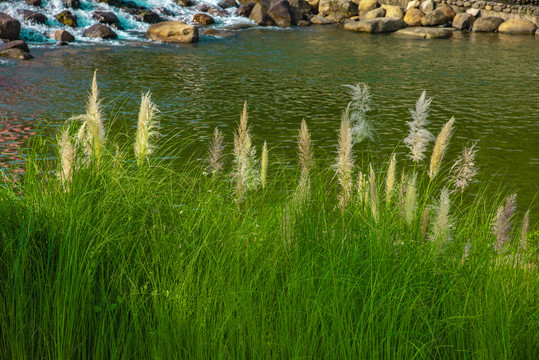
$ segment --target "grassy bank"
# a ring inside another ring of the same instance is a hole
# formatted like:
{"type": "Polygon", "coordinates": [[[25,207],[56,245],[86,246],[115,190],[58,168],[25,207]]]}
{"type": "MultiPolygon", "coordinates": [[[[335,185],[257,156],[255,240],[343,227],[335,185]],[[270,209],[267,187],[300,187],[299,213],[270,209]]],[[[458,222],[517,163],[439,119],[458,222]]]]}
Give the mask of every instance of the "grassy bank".
{"type": "Polygon", "coordinates": [[[411,151],[411,158],[371,159],[354,154],[354,145],[370,137],[368,87],[352,87],[352,101],[342,120],[334,167],[316,159],[305,122],[298,137],[298,161],[287,167],[272,165],[271,147],[268,163],[254,151],[253,143],[262,144],[261,139],[251,139],[246,108],[235,134],[234,145],[216,131],[207,163],[188,158],[172,167],[168,158],[186,156],[182,149],[152,146],[157,138],[156,109],[147,93],[142,99],[138,130],[122,148],[103,125],[96,83],[85,113],[58,135],[58,163],[46,164],[39,159],[47,144],[35,144],[26,161],[25,177],[12,182],[8,175],[0,192],[0,358],[94,359],[251,358],[420,359],[534,359],[539,352],[539,279],[537,275],[537,235],[524,214],[516,213],[513,196],[487,196],[479,184],[469,185],[473,174],[473,147],[451,171],[453,160],[443,158],[454,125],[450,120],[438,137],[432,155],[427,150],[435,138],[426,130],[429,100],[423,94],[413,110],[409,134],[404,141],[411,151]],[[462,203],[462,195],[472,185],[478,194],[472,203],[462,203]]]}

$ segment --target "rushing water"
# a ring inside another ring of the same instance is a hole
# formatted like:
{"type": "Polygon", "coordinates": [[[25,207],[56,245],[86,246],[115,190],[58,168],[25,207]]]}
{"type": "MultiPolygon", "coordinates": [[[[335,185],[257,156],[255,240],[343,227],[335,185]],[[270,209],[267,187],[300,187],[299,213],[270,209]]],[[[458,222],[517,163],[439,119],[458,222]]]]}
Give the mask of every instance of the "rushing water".
{"type": "MultiPolygon", "coordinates": [[[[162,131],[170,135],[178,127],[199,138],[201,147],[206,145],[214,126],[222,126],[228,141],[232,140],[232,127],[239,118],[244,101],[248,100],[250,117],[256,146],[267,140],[273,153],[292,158],[299,124],[304,117],[308,122],[318,154],[334,151],[341,114],[349,99],[347,89],[341,85],[365,82],[371,84],[375,108],[370,117],[377,122],[377,140],[362,146],[385,158],[406,134],[409,111],[424,88],[433,99],[430,130],[435,134],[452,115],[456,117],[456,130],[447,157],[453,160],[464,144],[476,141],[482,178],[518,191],[520,206],[528,206],[538,191],[539,161],[539,41],[532,37],[514,37],[491,34],[466,35],[456,34],[452,39],[439,41],[420,41],[400,39],[390,35],[373,36],[351,33],[331,27],[313,27],[283,30],[267,29],[241,30],[236,36],[224,39],[204,38],[197,44],[171,45],[136,43],[119,46],[106,43],[72,47],[45,47],[33,50],[36,59],[26,62],[0,62],[0,114],[4,116],[1,125],[0,161],[5,165],[42,120],[53,125],[61,124],[72,115],[81,113],[94,69],[98,69],[98,79],[108,114],[121,112],[116,128],[133,132],[141,93],[150,89],[161,112],[162,131]]],[[[396,148],[402,160],[407,150],[401,145],[396,148]]]]}

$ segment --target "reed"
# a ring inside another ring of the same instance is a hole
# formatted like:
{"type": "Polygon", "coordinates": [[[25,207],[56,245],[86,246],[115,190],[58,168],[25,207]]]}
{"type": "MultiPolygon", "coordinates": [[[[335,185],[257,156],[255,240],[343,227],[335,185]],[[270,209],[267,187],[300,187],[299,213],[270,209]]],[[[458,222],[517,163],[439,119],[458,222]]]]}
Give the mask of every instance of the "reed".
{"type": "Polygon", "coordinates": [[[351,100],[348,105],[349,111],[350,132],[354,143],[359,143],[365,140],[374,140],[374,124],[368,119],[367,114],[371,110],[372,102],[372,97],[369,84],[359,82],[355,85],[343,85],[350,89],[351,100]]]}
{"type": "Polygon", "coordinates": [[[389,164],[386,177],[386,202],[390,204],[393,194],[395,185],[396,165],[396,154],[392,154],[389,164]]]}
{"type": "Polygon", "coordinates": [[[263,146],[262,150],[261,165],[261,170],[260,174],[261,178],[261,184],[263,190],[266,186],[266,182],[268,163],[268,153],[267,144],[265,140],[263,146]]]}
{"type": "Polygon", "coordinates": [[[60,165],[59,163],[60,170],[58,176],[62,184],[68,192],[73,179],[75,160],[75,156],[76,154],[68,128],[61,131],[58,141],[59,153],[60,165]]]}
{"type": "Polygon", "coordinates": [[[295,193],[294,198],[295,198],[294,202],[299,205],[303,204],[308,199],[310,191],[310,173],[314,157],[313,153],[310,133],[308,129],[306,121],[303,118],[300,128],[297,140],[297,154],[300,167],[300,178],[295,193]]]}
{"type": "Polygon", "coordinates": [[[209,153],[207,161],[208,165],[208,169],[211,173],[215,174],[221,172],[224,168],[224,162],[223,155],[225,146],[224,143],[224,136],[219,128],[215,126],[213,134],[213,137],[209,147],[209,153]]]}
{"type": "Polygon", "coordinates": [[[493,232],[496,238],[494,246],[496,252],[501,253],[505,251],[505,245],[509,242],[510,238],[510,234],[512,229],[512,218],[516,210],[516,194],[507,197],[505,204],[499,207],[494,220],[492,227],[493,232]]]}
{"type": "Polygon", "coordinates": [[[455,190],[460,190],[461,194],[462,194],[464,190],[473,180],[473,179],[478,173],[475,163],[475,158],[477,150],[475,148],[475,143],[470,146],[464,147],[460,156],[456,160],[450,171],[451,172],[452,180],[455,190]]]}
{"type": "Polygon", "coordinates": [[[408,175],[406,183],[405,191],[404,204],[404,217],[407,224],[411,226],[414,219],[417,207],[417,174],[415,173],[412,175],[408,175]]]}

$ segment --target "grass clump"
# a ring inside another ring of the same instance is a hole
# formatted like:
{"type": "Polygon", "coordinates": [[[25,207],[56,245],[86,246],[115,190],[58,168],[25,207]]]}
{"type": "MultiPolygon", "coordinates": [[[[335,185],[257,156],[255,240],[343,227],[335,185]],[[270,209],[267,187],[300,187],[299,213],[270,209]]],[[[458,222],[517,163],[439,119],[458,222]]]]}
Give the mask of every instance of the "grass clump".
{"type": "MultiPolygon", "coordinates": [[[[280,168],[264,166],[265,190],[258,189],[261,179],[245,109],[234,137],[234,152],[226,155],[224,135],[216,129],[207,163],[188,159],[173,166],[165,158],[187,156],[181,149],[156,144],[153,154],[133,155],[133,145],[139,137],[134,133],[122,147],[112,137],[100,150],[100,162],[88,162],[86,166],[73,166],[84,153],[77,152],[69,135],[78,131],[70,128],[59,137],[58,163],[50,165],[38,159],[47,144],[36,143],[26,160],[26,173],[16,186],[0,186],[0,358],[103,359],[233,358],[438,359],[532,359],[539,351],[537,248],[538,233],[527,214],[521,222],[512,196],[496,211],[502,197],[489,198],[480,186],[471,204],[455,200],[468,188],[445,180],[453,173],[462,178],[471,171],[452,171],[439,167],[435,177],[429,177],[429,170],[414,162],[399,161],[401,180],[396,180],[396,156],[392,153],[385,175],[373,158],[367,168],[353,162],[351,132],[345,115],[342,119],[336,169],[314,164],[313,144],[305,120],[301,124],[298,139],[298,177],[290,176],[280,168]],[[225,164],[226,156],[234,158],[229,168],[225,164]],[[447,190],[456,184],[457,192],[447,190]],[[353,169],[360,173],[354,180],[353,169]]],[[[469,155],[456,164],[474,163],[469,155]]]]}

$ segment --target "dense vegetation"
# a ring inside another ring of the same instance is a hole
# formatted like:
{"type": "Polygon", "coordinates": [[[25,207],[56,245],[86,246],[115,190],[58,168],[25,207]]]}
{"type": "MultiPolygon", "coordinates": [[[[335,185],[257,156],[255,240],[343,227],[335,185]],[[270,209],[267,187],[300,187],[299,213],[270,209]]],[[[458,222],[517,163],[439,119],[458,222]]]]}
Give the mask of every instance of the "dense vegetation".
{"type": "Polygon", "coordinates": [[[154,146],[157,137],[156,107],[147,93],[142,98],[137,134],[123,146],[105,130],[95,78],[85,114],[77,117],[58,135],[58,163],[49,164],[40,159],[47,145],[37,138],[27,159],[24,177],[16,179],[4,174],[5,186],[0,187],[0,359],[246,358],[425,359],[534,359],[539,352],[539,279],[537,275],[537,233],[530,227],[528,214],[516,214],[516,196],[487,196],[481,184],[471,184],[475,175],[473,145],[465,148],[453,167],[444,156],[455,123],[451,118],[437,137],[429,163],[426,153],[434,137],[426,128],[430,101],[423,92],[411,114],[410,133],[403,141],[412,151],[409,160],[391,155],[387,161],[354,155],[354,145],[372,136],[368,119],[370,97],[367,85],[351,86],[352,100],[342,117],[337,157],[332,168],[315,159],[306,121],[299,128],[297,169],[273,165],[265,143],[261,158],[256,157],[245,108],[235,134],[233,152],[217,128],[205,164],[190,158],[172,166],[169,157],[188,156],[180,149],[154,146]],[[461,200],[470,185],[478,194],[470,203],[461,200]]]}

